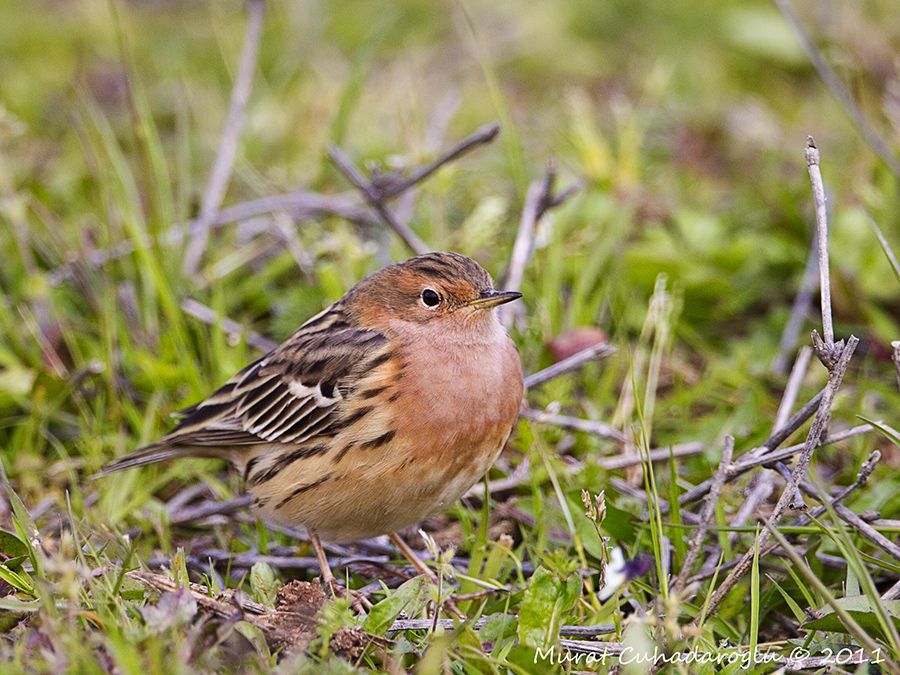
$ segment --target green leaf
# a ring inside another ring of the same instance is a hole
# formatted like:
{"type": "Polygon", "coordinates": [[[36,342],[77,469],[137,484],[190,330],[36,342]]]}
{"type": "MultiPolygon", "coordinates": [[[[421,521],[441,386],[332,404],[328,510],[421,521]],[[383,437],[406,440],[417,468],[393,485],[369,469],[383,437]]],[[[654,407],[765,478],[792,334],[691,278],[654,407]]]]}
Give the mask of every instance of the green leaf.
{"type": "Polygon", "coordinates": [[[478,632],[479,639],[483,642],[491,642],[495,643],[513,634],[516,621],[516,616],[507,614],[498,614],[488,617],[478,632]]]}
{"type": "Polygon", "coordinates": [[[873,420],[861,415],[857,415],[857,417],[871,425],[890,441],[895,444],[900,445],[900,432],[887,425],[875,420],[873,420]]]}
{"type": "Polygon", "coordinates": [[[798,66],[805,63],[805,56],[802,46],[791,28],[773,8],[767,6],[759,7],[748,7],[740,6],[725,13],[723,29],[725,36],[734,47],[756,57],[761,57],[788,66],[798,66]]]}
{"type": "Polygon", "coordinates": [[[411,617],[419,614],[431,598],[430,580],[423,576],[418,576],[406,582],[390,595],[372,608],[363,626],[365,631],[374,635],[383,635],[402,611],[411,617]]]}
{"type": "MultiPolygon", "coordinates": [[[[840,598],[835,601],[864,629],[869,633],[881,635],[882,631],[877,616],[869,598],[863,595],[840,598]]],[[[849,634],[849,630],[843,624],[830,605],[826,605],[819,612],[823,615],[818,618],[803,624],[804,628],[815,630],[844,633],[849,634]]],[[[900,600],[882,600],[881,604],[895,625],[900,629],[900,600]]]]}
{"type": "MultiPolygon", "coordinates": [[[[29,549],[27,544],[21,540],[18,536],[10,532],[0,529],[0,552],[10,559],[15,559],[28,556],[29,549]]],[[[8,567],[13,568],[10,564],[10,560],[6,560],[4,564],[8,567]]]]}
{"type": "Polygon", "coordinates": [[[10,570],[5,565],[0,565],[0,578],[4,581],[18,590],[29,595],[35,596],[35,589],[27,573],[23,571],[21,573],[10,570]]]}
{"type": "MultiPolygon", "coordinates": [[[[38,531],[34,522],[24,504],[12,487],[9,481],[2,461],[0,461],[0,485],[5,491],[12,507],[14,516],[13,520],[17,533],[17,537],[21,543],[28,542],[30,537],[38,537],[38,531]]],[[[26,552],[33,566],[36,575],[40,577],[42,573],[42,553],[38,548],[26,543],[26,552]]]]}
{"type": "Polygon", "coordinates": [[[782,596],[797,621],[802,623],[806,618],[806,614],[799,605],[773,577],[767,575],[767,576],[777,590],[782,596]]]}
{"type": "Polygon", "coordinates": [[[268,607],[273,607],[279,584],[272,569],[266,562],[258,561],[253,564],[250,573],[250,582],[253,599],[268,607]]]}
{"type": "Polygon", "coordinates": [[[0,610],[12,612],[27,613],[37,612],[41,606],[41,601],[36,599],[29,601],[21,600],[10,596],[0,597],[0,610]]]}
{"type": "Polygon", "coordinates": [[[574,606],[580,595],[581,581],[577,574],[569,574],[566,578],[561,578],[543,566],[539,566],[529,581],[521,604],[519,616],[518,637],[523,644],[536,648],[545,648],[556,641],[562,616],[574,606]]]}
{"type": "Polygon", "coordinates": [[[899,284],[900,282],[900,265],[891,247],[886,238],[874,219],[869,215],[868,220],[891,267],[899,284]]]}

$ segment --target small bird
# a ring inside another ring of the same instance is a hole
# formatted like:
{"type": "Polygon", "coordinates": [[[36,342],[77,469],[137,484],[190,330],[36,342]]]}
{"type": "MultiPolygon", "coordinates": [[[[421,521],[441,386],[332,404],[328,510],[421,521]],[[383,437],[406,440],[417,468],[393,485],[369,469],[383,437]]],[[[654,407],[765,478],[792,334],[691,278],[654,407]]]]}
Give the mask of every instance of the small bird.
{"type": "Polygon", "coordinates": [[[420,572],[434,576],[395,533],[454,502],[485,474],[505,445],[517,419],[525,389],[518,351],[492,309],[521,297],[518,291],[496,291],[488,273],[471,258],[451,252],[434,252],[390,265],[361,280],[335,303],[307,321],[282,344],[237,373],[207,399],[180,412],[181,422],[168,435],[109,464],[102,474],[184,456],[225,458],[242,473],[254,508],[273,520],[307,527],[320,562],[323,582],[334,584],[319,538],[345,543],[387,533],[420,572]]]}

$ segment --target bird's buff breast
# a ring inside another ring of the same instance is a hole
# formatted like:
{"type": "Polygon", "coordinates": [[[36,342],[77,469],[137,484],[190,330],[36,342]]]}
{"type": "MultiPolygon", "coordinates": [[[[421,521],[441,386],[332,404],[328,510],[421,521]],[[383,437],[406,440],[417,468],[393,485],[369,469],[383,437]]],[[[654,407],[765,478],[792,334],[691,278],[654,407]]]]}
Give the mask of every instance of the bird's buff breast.
{"type": "Polygon", "coordinates": [[[382,373],[378,377],[393,378],[393,385],[372,403],[379,407],[370,422],[369,434],[394,433],[389,443],[375,449],[355,448],[335,464],[334,458],[322,457],[302,467],[302,475],[284,479],[311,486],[277,510],[265,509],[277,519],[315,529],[323,538],[337,542],[358,540],[402,529],[453,503],[486,473],[503,447],[518,416],[523,390],[521,366],[516,348],[498,325],[498,332],[485,344],[448,345],[453,336],[434,337],[430,349],[402,350],[402,372],[382,373]]]}

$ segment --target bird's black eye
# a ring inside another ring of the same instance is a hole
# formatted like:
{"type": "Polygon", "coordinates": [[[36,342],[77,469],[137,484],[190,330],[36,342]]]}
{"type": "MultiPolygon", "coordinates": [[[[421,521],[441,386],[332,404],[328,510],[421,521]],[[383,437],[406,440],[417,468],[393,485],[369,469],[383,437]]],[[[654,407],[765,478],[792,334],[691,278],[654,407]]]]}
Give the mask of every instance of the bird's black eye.
{"type": "Polygon", "coordinates": [[[424,304],[428,307],[436,307],[440,302],[440,297],[438,293],[432,289],[427,288],[422,291],[421,297],[424,304]]]}

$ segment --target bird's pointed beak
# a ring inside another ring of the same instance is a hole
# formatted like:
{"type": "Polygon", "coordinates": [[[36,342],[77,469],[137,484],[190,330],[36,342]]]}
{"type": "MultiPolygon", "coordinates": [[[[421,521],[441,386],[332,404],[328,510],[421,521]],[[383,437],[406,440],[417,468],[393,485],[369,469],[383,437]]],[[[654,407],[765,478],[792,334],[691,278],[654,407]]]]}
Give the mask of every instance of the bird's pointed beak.
{"type": "Polygon", "coordinates": [[[517,291],[503,291],[492,290],[482,292],[479,297],[466,303],[465,306],[470,306],[485,309],[490,308],[513,301],[523,296],[522,293],[517,291]]]}

